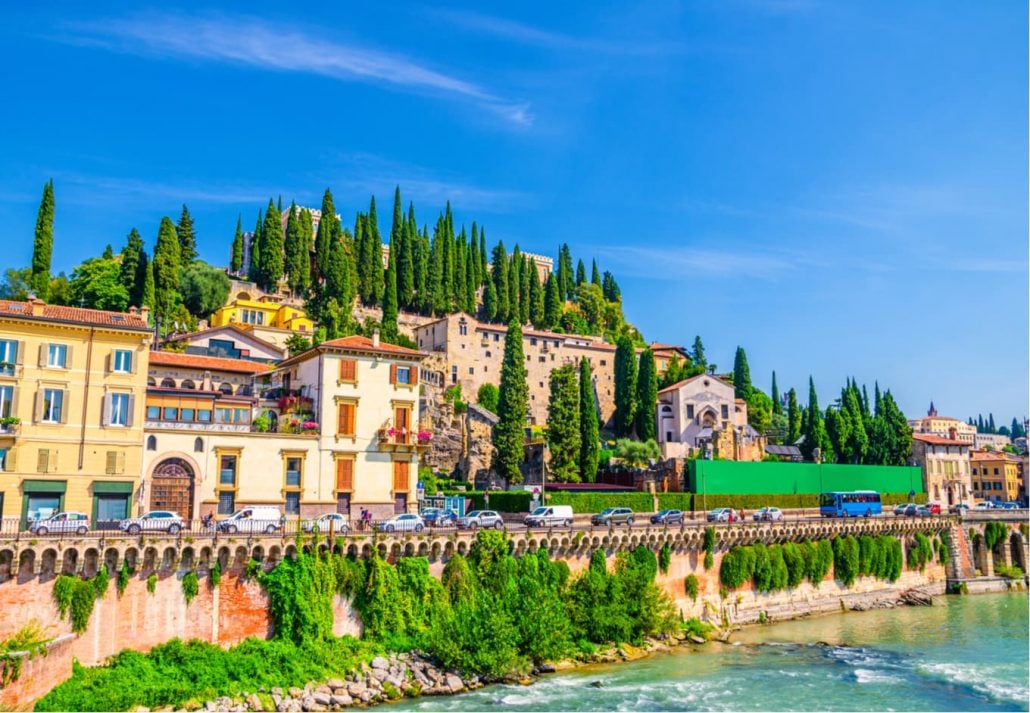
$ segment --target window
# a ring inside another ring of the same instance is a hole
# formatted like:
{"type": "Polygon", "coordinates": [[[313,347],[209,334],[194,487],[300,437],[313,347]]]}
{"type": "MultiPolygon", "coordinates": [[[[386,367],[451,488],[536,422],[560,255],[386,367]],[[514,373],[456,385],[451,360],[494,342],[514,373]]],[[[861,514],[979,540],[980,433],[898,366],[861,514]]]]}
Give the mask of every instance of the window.
{"type": "Polygon", "coordinates": [[[495,333],[493,335],[493,341],[495,342],[499,342],[500,336],[499,334],[495,333]]]}
{"type": "Polygon", "coordinates": [[[286,460],[286,487],[299,487],[301,484],[301,469],[302,459],[298,457],[288,457],[286,460]]]}
{"type": "Polygon", "coordinates": [[[459,322],[459,334],[463,336],[467,335],[468,331],[468,327],[466,322],[459,322]]]}
{"type": "Polygon", "coordinates": [[[338,407],[338,421],[337,436],[355,436],[356,411],[356,403],[340,403],[338,407]]]}
{"type": "Polygon", "coordinates": [[[62,418],[63,398],[63,391],[56,389],[44,389],[43,393],[42,416],[42,422],[55,423],[61,422],[62,418]]]}
{"type": "Polygon", "coordinates": [[[285,495],[285,505],[284,510],[287,515],[300,515],[300,492],[293,491],[295,492],[287,492],[285,495]]]}
{"type": "Polygon", "coordinates": [[[194,444],[194,452],[204,452],[204,442],[202,438],[196,437],[194,444]]]}
{"type": "Polygon", "coordinates": [[[336,491],[351,491],[353,487],[354,461],[353,457],[341,457],[336,460],[336,491]]]}
{"type": "Polygon", "coordinates": [[[456,365],[452,365],[451,370],[451,377],[452,383],[457,383],[458,377],[458,368],[456,365]]]}
{"type": "Polygon", "coordinates": [[[195,409],[189,408],[182,408],[180,414],[180,420],[188,422],[193,422],[195,415],[195,409]]]}
{"type": "Polygon", "coordinates": [[[978,491],[979,489],[979,481],[974,481],[973,484],[973,489],[974,491],[978,491]]]}
{"type": "Polygon", "coordinates": [[[111,407],[109,424],[113,426],[125,426],[129,425],[129,414],[130,394],[115,393],[111,395],[110,407],[111,407]]]}
{"type": "Polygon", "coordinates": [[[0,386],[0,417],[5,418],[12,416],[13,386],[8,385],[4,386],[0,386]]]}
{"type": "Polygon", "coordinates": [[[544,356],[540,356],[539,358],[539,362],[541,363],[545,363],[546,361],[546,357],[544,356]]]}
{"type": "Polygon", "coordinates": [[[220,460],[219,485],[235,487],[236,483],[237,469],[237,456],[233,455],[221,455],[220,460]]]}
{"type": "Polygon", "coordinates": [[[47,359],[46,366],[53,368],[67,368],[67,352],[68,348],[66,345],[50,344],[47,351],[47,359]]]}
{"type": "Polygon", "coordinates": [[[996,466],[993,470],[993,475],[999,475],[999,470],[996,466]]]}
{"type": "Polygon", "coordinates": [[[469,367],[468,369],[469,375],[474,375],[474,367],[469,367]]]}
{"type": "Polygon", "coordinates": [[[606,361],[605,359],[601,359],[600,362],[600,366],[606,366],[606,361]]]}
{"type": "Polygon", "coordinates": [[[556,348],[560,346],[560,341],[555,339],[553,343],[556,348]]]}
{"type": "Polygon", "coordinates": [[[18,342],[13,340],[0,340],[0,375],[13,376],[17,360],[18,342]]]}
{"type": "Polygon", "coordinates": [[[235,493],[231,491],[224,491],[219,493],[218,510],[218,514],[229,515],[235,512],[235,493]]]}
{"type": "Polygon", "coordinates": [[[356,373],[357,361],[352,359],[344,359],[340,361],[340,367],[339,378],[341,381],[354,382],[356,381],[356,373]]]}
{"type": "Polygon", "coordinates": [[[162,419],[168,421],[173,421],[177,420],[178,409],[174,407],[164,407],[162,411],[162,419]]]}
{"type": "Polygon", "coordinates": [[[197,418],[198,422],[209,423],[211,422],[212,413],[211,409],[199,409],[197,413],[197,418]]]}
{"type": "Polygon", "coordinates": [[[723,419],[728,419],[729,415],[728,410],[728,406],[724,404],[724,405],[721,406],[721,415],[723,419]]]}
{"type": "Polygon", "coordinates": [[[127,350],[115,350],[113,357],[113,371],[120,373],[131,373],[132,369],[132,352],[127,350]]]}
{"type": "Polygon", "coordinates": [[[161,409],[159,406],[146,406],[146,420],[151,421],[160,419],[161,409]]]}
{"type": "Polygon", "coordinates": [[[688,419],[693,419],[694,417],[694,407],[692,404],[688,404],[686,408],[686,414],[688,419]]]}
{"type": "Polygon", "coordinates": [[[410,367],[402,367],[398,366],[396,369],[396,383],[401,384],[411,384],[411,371],[410,367]]]}
{"type": "Polygon", "coordinates": [[[491,351],[489,350],[488,349],[485,353],[485,356],[488,358],[492,357],[491,351]]]}
{"type": "Polygon", "coordinates": [[[532,346],[536,346],[537,344],[537,339],[535,338],[531,338],[530,341],[530,345],[532,346]]]}
{"type": "Polygon", "coordinates": [[[147,438],[146,447],[147,451],[156,451],[157,447],[157,440],[155,436],[152,435],[147,438]]]}

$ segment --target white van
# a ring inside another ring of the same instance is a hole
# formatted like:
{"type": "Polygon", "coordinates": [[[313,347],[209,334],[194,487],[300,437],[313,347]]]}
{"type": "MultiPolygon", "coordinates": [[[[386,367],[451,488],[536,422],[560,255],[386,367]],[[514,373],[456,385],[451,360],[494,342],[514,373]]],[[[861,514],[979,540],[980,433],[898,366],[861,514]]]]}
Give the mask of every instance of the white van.
{"type": "Polygon", "coordinates": [[[226,519],[217,523],[217,530],[228,534],[243,533],[261,533],[274,534],[282,529],[283,519],[279,509],[271,506],[254,506],[241,509],[226,519]]]}
{"type": "Polygon", "coordinates": [[[542,506],[537,508],[524,519],[524,523],[529,527],[552,526],[560,526],[571,527],[573,523],[573,510],[571,506],[565,505],[555,505],[553,506],[542,506]]]}

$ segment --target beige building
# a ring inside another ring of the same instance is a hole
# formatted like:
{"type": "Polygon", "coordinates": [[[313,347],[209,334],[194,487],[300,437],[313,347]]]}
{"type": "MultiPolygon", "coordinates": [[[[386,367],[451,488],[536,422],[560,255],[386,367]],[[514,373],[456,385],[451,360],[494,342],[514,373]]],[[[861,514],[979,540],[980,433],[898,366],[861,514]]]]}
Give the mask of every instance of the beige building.
{"type": "Polygon", "coordinates": [[[151,335],[146,311],[122,313],[44,304],[41,300],[22,302],[0,300],[0,512],[6,518],[19,519],[21,524],[66,509],[89,514],[91,526],[105,526],[131,514],[140,477],[143,434],[143,400],[151,335]]]}
{"type": "Polygon", "coordinates": [[[377,519],[416,509],[418,454],[426,449],[431,435],[423,425],[419,408],[420,366],[425,354],[380,341],[377,337],[352,336],[325,342],[308,351],[284,361],[270,376],[284,398],[296,398],[299,403],[309,403],[320,427],[315,486],[304,490],[309,501],[300,500],[301,512],[328,507],[357,519],[361,508],[369,509],[377,519]]]}
{"type": "Polygon", "coordinates": [[[953,440],[957,440],[973,446],[975,442],[976,428],[967,423],[954,418],[939,416],[933,403],[931,402],[927,415],[921,418],[909,420],[909,426],[913,429],[913,433],[934,435],[953,440]]]}
{"type": "Polygon", "coordinates": [[[658,440],[664,458],[680,458],[698,455],[724,458],[730,460],[756,461],[763,459],[766,438],[747,423],[747,403],[736,398],[734,386],[715,375],[702,374],[679,382],[659,391],[656,412],[656,424],[658,440]]]}
{"type": "Polygon", "coordinates": [[[976,432],[974,435],[974,449],[977,450],[991,449],[1000,451],[1006,446],[1011,445],[1011,438],[1002,434],[989,434],[976,432]]]}
{"type": "Polygon", "coordinates": [[[970,454],[971,466],[971,476],[973,496],[978,501],[984,500],[998,502],[1014,502],[1020,499],[1020,457],[1006,453],[986,451],[975,451],[970,454]]]}
{"type": "Polygon", "coordinates": [[[924,489],[930,501],[939,503],[945,507],[961,503],[971,505],[973,496],[970,468],[970,443],[933,434],[921,433],[913,433],[912,458],[922,468],[924,489]]]}
{"type": "Polygon", "coordinates": [[[172,336],[165,340],[166,344],[173,345],[187,354],[235,359],[240,359],[267,362],[277,362],[286,358],[288,352],[285,348],[260,338],[251,331],[243,329],[236,323],[219,327],[214,327],[191,333],[172,336]]]}
{"type": "MultiPolygon", "coordinates": [[[[487,383],[499,385],[507,327],[500,325],[482,323],[466,313],[456,313],[415,328],[415,340],[421,350],[429,353],[425,368],[440,371],[444,385],[460,384],[465,398],[474,402],[480,386],[487,383]]],[[[569,364],[577,364],[584,356],[591,363],[595,389],[602,421],[606,425],[614,415],[614,359],[616,347],[597,337],[562,334],[525,328],[523,332],[523,348],[525,353],[530,400],[530,423],[546,424],[550,374],[553,369],[569,364]]]]}

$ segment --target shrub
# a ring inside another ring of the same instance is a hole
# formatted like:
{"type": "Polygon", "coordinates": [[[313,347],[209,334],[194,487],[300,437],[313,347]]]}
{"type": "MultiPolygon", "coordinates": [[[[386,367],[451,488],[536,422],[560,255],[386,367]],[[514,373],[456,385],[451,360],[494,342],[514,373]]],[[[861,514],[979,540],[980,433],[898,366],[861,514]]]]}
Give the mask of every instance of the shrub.
{"type": "Polygon", "coordinates": [[[782,546],[782,558],[787,570],[787,588],[794,589],[804,580],[806,572],[805,560],[800,548],[796,543],[788,542],[782,546]]]}
{"type": "Polygon", "coordinates": [[[1016,566],[1007,566],[1002,564],[1002,565],[995,565],[995,572],[996,574],[1008,579],[1013,579],[1020,580],[1024,578],[1024,573],[1020,567],[1016,566]]]}
{"type": "Polygon", "coordinates": [[[932,561],[933,555],[932,546],[928,537],[923,533],[915,533],[914,540],[909,546],[908,561],[909,569],[917,569],[921,571],[925,569],[927,562],[932,561]]]}
{"type": "Polygon", "coordinates": [[[196,572],[191,570],[184,575],[181,584],[183,594],[188,606],[197,595],[199,591],[199,582],[196,572]]]}
{"type": "Polygon", "coordinates": [[[146,585],[148,593],[152,595],[155,593],[158,580],[156,573],[153,573],[148,576],[146,585]]]}
{"type": "Polygon", "coordinates": [[[950,539],[948,531],[946,530],[941,532],[939,536],[938,557],[940,564],[946,566],[950,560],[950,539]]]}
{"type": "Polygon", "coordinates": [[[984,537],[988,550],[995,551],[997,545],[1006,539],[1008,534],[1008,528],[1003,522],[992,521],[987,523],[984,530],[984,537]]]}
{"type": "Polygon", "coordinates": [[[682,631],[688,636],[702,638],[706,640],[710,640],[715,628],[712,624],[702,621],[698,618],[692,617],[683,622],[682,627],[682,631]]]}
{"type": "Polygon", "coordinates": [[[685,579],[685,593],[695,602],[699,593],[699,582],[696,576],[690,573],[685,579]]]}
{"type": "Polygon", "coordinates": [[[119,597],[123,594],[128,584],[133,573],[132,569],[129,566],[127,561],[123,559],[122,564],[119,570],[116,586],[119,597]]]}
{"type": "Polygon", "coordinates": [[[665,542],[659,552],[658,559],[658,568],[663,574],[667,574],[671,560],[671,549],[668,543],[665,542]]]}
{"type": "Polygon", "coordinates": [[[75,578],[70,610],[70,618],[73,631],[78,634],[82,634],[87,628],[94,606],[97,594],[93,581],[75,578]]]}
{"type": "Polygon", "coordinates": [[[97,573],[92,580],[96,599],[102,599],[108,588],[110,579],[106,563],[100,566],[97,573]]]}
{"type": "Polygon", "coordinates": [[[221,580],[222,572],[220,562],[216,559],[214,564],[210,568],[208,578],[209,586],[213,589],[217,588],[221,580]]]}
{"type": "Polygon", "coordinates": [[[857,540],[853,536],[849,535],[844,537],[837,537],[832,540],[833,563],[835,578],[846,586],[851,586],[854,582],[859,573],[860,557],[860,548],[857,540]]]}
{"type": "Polygon", "coordinates": [[[53,584],[52,595],[55,603],[58,609],[59,615],[62,619],[66,616],[71,606],[73,594],[74,594],[76,577],[60,574],[53,584]]]}
{"type": "Polygon", "coordinates": [[[719,575],[721,584],[730,589],[735,589],[740,586],[754,575],[756,560],[754,551],[751,547],[735,546],[723,555],[719,575]]]}
{"type": "Polygon", "coordinates": [[[707,526],[704,531],[704,544],[703,546],[705,554],[704,559],[704,566],[706,570],[710,570],[714,565],[714,557],[713,552],[716,539],[715,527],[707,526]]]}

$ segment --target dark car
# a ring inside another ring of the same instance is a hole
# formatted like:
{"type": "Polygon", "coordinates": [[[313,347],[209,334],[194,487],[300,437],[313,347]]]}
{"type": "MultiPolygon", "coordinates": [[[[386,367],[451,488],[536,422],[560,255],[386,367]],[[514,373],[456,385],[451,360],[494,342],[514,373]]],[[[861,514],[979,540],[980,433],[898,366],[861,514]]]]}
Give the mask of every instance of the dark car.
{"type": "Polygon", "coordinates": [[[592,525],[609,525],[620,524],[633,525],[634,521],[634,514],[632,510],[628,508],[608,508],[590,518],[592,525]]]}
{"type": "Polygon", "coordinates": [[[665,509],[651,516],[650,520],[652,524],[663,524],[667,525],[674,524],[684,524],[684,515],[683,511],[676,509],[665,509]]]}
{"type": "Polygon", "coordinates": [[[434,527],[454,526],[457,522],[457,516],[453,511],[440,508],[428,508],[422,512],[422,518],[427,526],[434,527]]]}
{"type": "Polygon", "coordinates": [[[958,503],[950,506],[948,510],[952,514],[961,514],[970,509],[968,505],[964,503],[958,503]]]}

